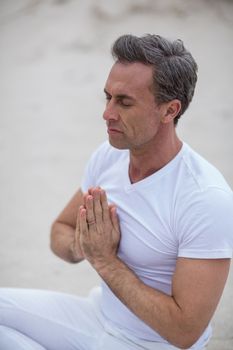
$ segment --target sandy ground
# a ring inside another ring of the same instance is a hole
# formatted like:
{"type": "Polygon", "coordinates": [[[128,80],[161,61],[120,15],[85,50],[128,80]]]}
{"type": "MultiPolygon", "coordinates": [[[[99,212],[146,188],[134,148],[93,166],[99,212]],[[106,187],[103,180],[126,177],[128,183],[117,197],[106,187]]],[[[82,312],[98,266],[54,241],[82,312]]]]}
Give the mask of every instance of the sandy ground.
{"type": "MultiPolygon", "coordinates": [[[[147,33],[157,33],[170,38],[182,38],[195,57],[199,65],[199,80],[195,97],[192,105],[181,121],[178,130],[180,136],[222,171],[229,183],[233,186],[232,90],[233,34],[233,1],[175,0],[154,1],[132,0],[103,1],[87,0],[47,0],[0,0],[0,163],[1,205],[0,286],[28,287],[52,289],[85,295],[99,280],[97,275],[86,262],[76,266],[67,264],[55,257],[49,250],[49,228],[53,220],[79,186],[87,159],[96,146],[106,138],[106,130],[101,116],[104,105],[103,86],[112,62],[109,49],[114,39],[122,33],[142,34],[147,33]]],[[[218,310],[214,318],[214,335],[208,350],[232,350],[233,346],[233,272],[232,270],[218,310]]]]}

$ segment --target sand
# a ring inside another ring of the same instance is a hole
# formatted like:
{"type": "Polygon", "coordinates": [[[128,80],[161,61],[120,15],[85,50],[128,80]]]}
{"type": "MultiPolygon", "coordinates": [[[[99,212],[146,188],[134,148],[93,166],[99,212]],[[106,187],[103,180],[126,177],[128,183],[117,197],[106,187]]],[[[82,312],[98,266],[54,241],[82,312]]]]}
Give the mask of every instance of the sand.
{"type": "MultiPolygon", "coordinates": [[[[112,63],[110,47],[114,39],[121,34],[128,33],[139,35],[146,33],[155,33],[171,38],[181,38],[197,60],[199,67],[199,78],[194,101],[178,125],[178,135],[220,169],[233,188],[232,85],[233,71],[232,67],[233,55],[233,1],[163,0],[125,0],[109,1],[81,0],[77,1],[53,0],[0,0],[0,159],[1,207],[0,286],[8,286],[52,289],[85,295],[91,287],[99,282],[98,274],[85,262],[79,265],[70,265],[56,258],[49,249],[49,232],[51,223],[80,185],[85,164],[92,151],[107,137],[102,115],[104,104],[103,86],[112,63]]],[[[214,335],[208,350],[229,350],[233,348],[233,325],[231,317],[233,310],[233,271],[231,271],[226,288],[214,320],[214,335]]]]}

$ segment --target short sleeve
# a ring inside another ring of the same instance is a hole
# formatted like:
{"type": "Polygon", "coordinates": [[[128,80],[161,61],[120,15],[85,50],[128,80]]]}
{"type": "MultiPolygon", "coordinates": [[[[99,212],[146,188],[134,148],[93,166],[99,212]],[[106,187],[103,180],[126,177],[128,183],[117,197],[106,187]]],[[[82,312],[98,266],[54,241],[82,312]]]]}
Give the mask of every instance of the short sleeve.
{"type": "Polygon", "coordinates": [[[233,196],[232,192],[216,188],[209,188],[207,190],[192,194],[192,196],[189,200],[182,203],[179,218],[177,223],[178,245],[178,257],[201,258],[231,258],[233,250],[233,196]]]}

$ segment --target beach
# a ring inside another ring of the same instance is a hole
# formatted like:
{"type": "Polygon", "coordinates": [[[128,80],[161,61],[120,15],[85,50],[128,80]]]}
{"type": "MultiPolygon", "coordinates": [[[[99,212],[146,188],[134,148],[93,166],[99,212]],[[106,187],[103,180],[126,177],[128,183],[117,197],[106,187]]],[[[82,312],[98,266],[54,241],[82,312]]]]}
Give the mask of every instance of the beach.
{"type": "MultiPolygon", "coordinates": [[[[76,266],[66,263],[52,254],[49,245],[49,233],[52,222],[79,187],[83,176],[86,162],[97,146],[107,138],[106,128],[102,117],[105,101],[103,92],[104,84],[113,61],[110,52],[112,43],[119,35],[127,33],[138,35],[152,32],[172,39],[181,38],[192,53],[199,66],[198,81],[194,98],[188,110],[180,120],[177,130],[179,136],[220,170],[231,187],[233,187],[233,136],[232,88],[233,68],[233,2],[212,0],[163,0],[121,0],[115,1],[73,0],[0,0],[0,163],[1,205],[0,286],[49,289],[84,295],[99,282],[99,277],[86,261],[76,266]]],[[[233,350],[233,269],[231,269],[227,284],[219,306],[213,320],[213,337],[207,350],[233,350]]]]}

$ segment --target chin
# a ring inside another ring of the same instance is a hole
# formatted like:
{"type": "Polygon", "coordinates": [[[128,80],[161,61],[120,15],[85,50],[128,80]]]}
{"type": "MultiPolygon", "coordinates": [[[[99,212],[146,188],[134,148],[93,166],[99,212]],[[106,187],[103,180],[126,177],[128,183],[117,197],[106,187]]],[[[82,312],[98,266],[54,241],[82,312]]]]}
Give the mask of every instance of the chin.
{"type": "Polygon", "coordinates": [[[109,142],[111,146],[117,149],[122,150],[129,149],[129,146],[125,144],[122,142],[118,142],[115,140],[111,140],[113,139],[109,138],[109,142]]]}

